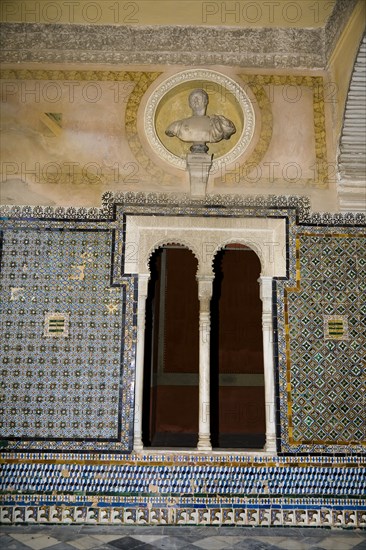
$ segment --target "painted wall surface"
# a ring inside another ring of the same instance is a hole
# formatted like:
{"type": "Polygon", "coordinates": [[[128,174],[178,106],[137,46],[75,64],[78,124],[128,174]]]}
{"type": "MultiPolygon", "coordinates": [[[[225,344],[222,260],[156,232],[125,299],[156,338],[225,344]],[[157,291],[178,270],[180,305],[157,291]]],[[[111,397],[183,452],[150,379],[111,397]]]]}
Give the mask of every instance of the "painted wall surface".
{"type": "Polygon", "coordinates": [[[21,1],[14,0],[10,2],[4,2],[0,20],[6,22],[21,22],[87,24],[168,25],[219,25],[249,27],[257,26],[272,27],[320,27],[325,24],[334,8],[335,0],[315,4],[310,0],[305,0],[290,3],[285,0],[270,4],[264,0],[258,0],[255,4],[241,1],[232,3],[228,2],[221,3],[196,0],[172,0],[167,3],[163,0],[155,0],[153,7],[150,0],[135,0],[131,2],[98,2],[91,3],[86,0],[82,0],[73,4],[35,4],[30,0],[21,1]]]}
{"type": "MultiPolygon", "coordinates": [[[[93,70],[61,68],[53,69],[5,69],[2,73],[2,168],[1,203],[8,204],[99,206],[102,191],[187,192],[189,188],[189,174],[163,160],[150,144],[146,132],[146,105],[154,90],[172,74],[163,66],[150,67],[148,71],[131,66],[122,70],[106,70],[103,66],[93,70]]],[[[311,197],[314,210],[337,211],[335,150],[332,141],[332,106],[335,100],[334,91],[326,73],[317,71],[257,73],[237,69],[226,69],[226,75],[234,80],[249,97],[255,113],[255,133],[248,147],[236,160],[224,162],[209,175],[208,190],[212,193],[240,193],[244,195],[253,193],[298,194],[311,197]]],[[[204,83],[210,96],[208,114],[223,113],[235,121],[241,110],[234,96],[231,100],[225,87],[204,83]]],[[[171,109],[160,113],[154,124],[163,129],[178,118],[171,109]]],[[[181,100],[184,117],[190,116],[188,93],[181,100]]],[[[164,138],[174,146],[179,138],[164,138]]],[[[215,143],[210,147],[216,156],[215,143]]]]}

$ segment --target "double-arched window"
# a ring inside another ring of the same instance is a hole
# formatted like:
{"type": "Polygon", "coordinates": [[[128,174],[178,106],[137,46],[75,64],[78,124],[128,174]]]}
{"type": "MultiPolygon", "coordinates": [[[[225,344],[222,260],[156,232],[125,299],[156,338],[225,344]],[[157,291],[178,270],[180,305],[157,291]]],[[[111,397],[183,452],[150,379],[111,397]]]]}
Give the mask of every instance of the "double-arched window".
{"type": "MultiPolygon", "coordinates": [[[[199,307],[197,274],[198,262],[190,250],[180,245],[167,245],[156,250],[150,260],[150,277],[146,307],[142,436],[144,446],[192,448],[197,446],[199,426],[199,307]]],[[[263,448],[265,443],[265,411],[262,324],[262,306],[259,294],[260,261],[255,253],[244,245],[234,243],[217,252],[215,257],[213,287],[210,309],[210,435],[213,448],[263,448]]]]}
{"type": "Polygon", "coordinates": [[[136,254],[125,261],[125,273],[138,273],[138,325],[136,370],[134,437],[134,451],[140,451],[145,447],[168,448],[196,448],[202,452],[214,449],[263,449],[269,452],[276,451],[272,310],[272,286],[274,277],[286,277],[285,224],[283,219],[162,217],[129,215],[126,222],[126,246],[135,246],[136,254]]]}

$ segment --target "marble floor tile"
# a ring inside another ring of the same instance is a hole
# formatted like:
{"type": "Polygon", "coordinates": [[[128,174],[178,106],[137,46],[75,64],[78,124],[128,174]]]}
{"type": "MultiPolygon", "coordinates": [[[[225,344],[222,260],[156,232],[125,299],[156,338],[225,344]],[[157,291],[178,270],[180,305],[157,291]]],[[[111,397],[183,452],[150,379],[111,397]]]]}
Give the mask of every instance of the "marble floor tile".
{"type": "MultiPolygon", "coordinates": [[[[107,544],[119,538],[121,538],[121,535],[119,534],[94,534],[93,537],[94,538],[98,540],[103,544],[107,544]]],[[[136,538],[138,537],[133,537],[136,538]]]]}
{"type": "Polygon", "coordinates": [[[156,526],[72,525],[45,526],[39,525],[7,526],[1,526],[0,541],[0,550],[231,550],[366,550],[366,532],[361,530],[353,531],[307,528],[264,528],[236,527],[170,526],[156,526]]]}
{"type": "Polygon", "coordinates": [[[29,546],[27,546],[23,544],[19,541],[17,541],[13,539],[11,542],[5,542],[5,543],[1,545],[1,550],[29,550],[29,546]]]}
{"type": "Polygon", "coordinates": [[[65,542],[59,542],[59,543],[55,545],[50,547],[46,550],[75,550],[75,548],[67,543],[65,542]]]}
{"type": "Polygon", "coordinates": [[[168,550],[181,550],[188,542],[192,545],[192,540],[188,540],[181,536],[177,537],[173,536],[166,536],[158,540],[154,541],[153,546],[155,549],[168,550]]]}
{"type": "Polygon", "coordinates": [[[138,540],[131,536],[125,536],[109,543],[108,548],[111,550],[117,549],[120,550],[133,550],[137,549],[142,550],[154,550],[156,547],[148,543],[138,540]]]}
{"type": "Polygon", "coordinates": [[[307,550],[310,544],[315,544],[317,541],[306,541],[303,536],[296,537],[292,536],[270,536],[265,537],[262,536],[258,537],[254,537],[256,541],[274,545],[282,550],[307,550]]]}
{"type": "Polygon", "coordinates": [[[355,541],[354,537],[350,537],[344,536],[340,537],[334,536],[330,536],[323,539],[320,544],[324,550],[349,550],[355,548],[355,541]]]}
{"type": "Polygon", "coordinates": [[[93,534],[94,535],[88,536],[82,536],[79,538],[72,540],[68,540],[68,544],[78,550],[89,550],[97,547],[102,545],[101,541],[93,534]]]}
{"type": "Polygon", "coordinates": [[[265,542],[258,540],[254,538],[245,538],[235,545],[230,547],[236,550],[280,550],[280,547],[273,545],[269,539],[265,542]]]}
{"type": "Polygon", "coordinates": [[[213,536],[204,538],[193,543],[193,545],[200,549],[207,550],[223,550],[231,547],[236,543],[240,542],[240,537],[236,536],[231,537],[219,536],[213,536]]]}
{"type": "Polygon", "coordinates": [[[38,534],[28,534],[30,533],[25,534],[15,533],[12,537],[33,550],[42,550],[51,546],[53,546],[59,542],[57,539],[46,535],[42,533],[38,534]]]}
{"type": "Polygon", "coordinates": [[[157,541],[161,539],[165,538],[165,535],[152,535],[148,534],[144,535],[139,535],[133,534],[133,538],[146,544],[149,543],[153,544],[157,541]]]}

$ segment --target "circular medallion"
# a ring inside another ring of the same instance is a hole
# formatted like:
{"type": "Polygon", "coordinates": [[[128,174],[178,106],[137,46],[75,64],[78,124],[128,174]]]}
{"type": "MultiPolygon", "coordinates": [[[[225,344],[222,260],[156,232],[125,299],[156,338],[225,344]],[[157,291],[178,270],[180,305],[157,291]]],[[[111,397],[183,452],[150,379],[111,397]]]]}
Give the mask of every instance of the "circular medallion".
{"type": "Polygon", "coordinates": [[[188,103],[188,97],[193,90],[199,88],[204,90],[208,96],[207,116],[222,115],[234,123],[236,131],[229,139],[214,143],[209,143],[209,154],[213,156],[213,170],[218,169],[223,163],[229,164],[235,161],[248,147],[254,134],[255,118],[254,110],[250,99],[238,83],[228,77],[217,72],[206,69],[195,69],[181,72],[165,80],[152,94],[146,104],[144,121],[145,131],[149,142],[154,151],[164,160],[176,168],[186,169],[186,156],[189,151],[191,143],[184,142],[176,137],[169,137],[165,132],[171,123],[179,119],[184,119],[191,116],[191,110],[188,103]]]}

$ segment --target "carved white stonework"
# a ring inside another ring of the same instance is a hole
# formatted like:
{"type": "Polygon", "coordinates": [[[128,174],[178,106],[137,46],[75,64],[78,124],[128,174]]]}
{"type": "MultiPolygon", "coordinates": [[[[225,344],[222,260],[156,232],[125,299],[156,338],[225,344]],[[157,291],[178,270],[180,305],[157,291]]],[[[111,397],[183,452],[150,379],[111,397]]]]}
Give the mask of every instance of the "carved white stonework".
{"type": "Polygon", "coordinates": [[[212,159],[210,155],[206,153],[191,153],[187,155],[187,167],[189,172],[190,178],[190,190],[192,198],[202,198],[206,195],[206,191],[209,173],[212,165],[212,159]]]}
{"type": "Polygon", "coordinates": [[[273,355],[273,332],[272,309],[272,277],[262,275],[259,279],[260,285],[260,297],[262,301],[262,324],[263,346],[264,379],[265,381],[265,399],[266,409],[265,413],[266,431],[266,442],[265,451],[275,453],[276,451],[276,438],[275,415],[275,400],[274,364],[273,355]]]}
{"type": "Polygon", "coordinates": [[[198,278],[198,294],[200,306],[199,319],[199,429],[197,449],[201,451],[209,451],[212,449],[210,437],[210,327],[210,304],[213,288],[213,277],[202,276],[198,278]]]}
{"type": "Polygon", "coordinates": [[[149,274],[149,258],[156,249],[167,244],[181,244],[191,250],[198,261],[197,275],[213,277],[213,261],[216,254],[220,249],[231,243],[241,243],[252,249],[259,257],[261,264],[261,275],[286,277],[286,244],[285,223],[284,219],[266,218],[233,218],[157,216],[126,215],[126,253],[125,263],[123,267],[126,274],[149,274]]]}
{"type": "Polygon", "coordinates": [[[177,168],[184,170],[186,169],[186,159],[180,157],[170,152],[162,143],[157,134],[155,126],[156,111],[160,102],[166,94],[179,85],[191,81],[209,81],[219,85],[234,95],[242,111],[244,120],[243,129],[240,138],[235,146],[226,154],[213,160],[212,170],[215,171],[219,169],[222,164],[229,164],[235,161],[246,149],[249,145],[254,134],[255,120],[254,110],[251,102],[244,90],[239,84],[227,76],[208,69],[197,69],[184,71],[174,75],[163,82],[152,94],[147,102],[144,115],[144,124],[145,132],[149,142],[155,153],[167,162],[177,168]]]}
{"type": "Polygon", "coordinates": [[[266,452],[274,452],[276,447],[275,420],[275,410],[272,311],[272,277],[286,277],[286,228],[284,219],[266,218],[228,218],[161,216],[143,216],[126,214],[126,256],[123,269],[126,274],[139,274],[138,319],[138,334],[136,368],[136,398],[134,450],[142,450],[141,423],[144,352],[145,305],[149,275],[149,260],[154,251],[162,246],[173,243],[183,245],[192,251],[198,262],[197,276],[200,307],[199,326],[200,333],[199,372],[199,430],[198,451],[211,451],[210,432],[210,302],[212,294],[213,270],[213,261],[218,251],[230,243],[241,243],[255,251],[261,261],[261,297],[263,304],[262,322],[263,326],[264,368],[266,410],[266,452]]]}
{"type": "Polygon", "coordinates": [[[148,287],[149,275],[144,274],[140,275],[139,274],[137,318],[137,340],[136,363],[135,403],[134,418],[134,440],[133,449],[138,452],[143,449],[142,436],[142,417],[143,395],[143,382],[144,360],[145,325],[146,307],[146,300],[148,292],[148,287]]]}

